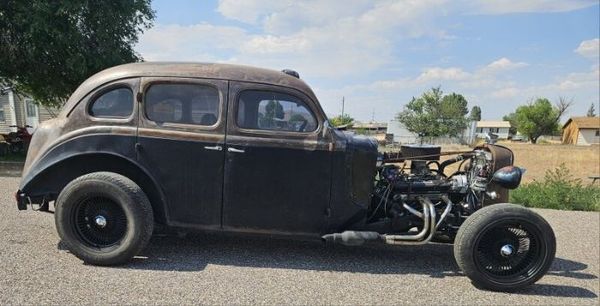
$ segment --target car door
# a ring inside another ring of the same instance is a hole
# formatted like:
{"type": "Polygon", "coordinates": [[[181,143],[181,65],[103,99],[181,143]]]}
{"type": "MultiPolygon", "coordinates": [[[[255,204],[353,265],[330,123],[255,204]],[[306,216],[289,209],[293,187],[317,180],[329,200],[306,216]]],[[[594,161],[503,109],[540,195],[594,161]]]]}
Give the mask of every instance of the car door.
{"type": "Polygon", "coordinates": [[[140,113],[137,148],[138,159],[152,175],[162,189],[166,202],[167,222],[171,225],[181,225],[205,228],[221,228],[222,189],[224,165],[225,113],[226,113],[227,81],[203,79],[179,78],[142,78],[143,104],[140,113]]]}
{"type": "Polygon", "coordinates": [[[298,91],[283,87],[237,82],[230,82],[228,121],[226,141],[226,153],[223,216],[223,227],[227,230],[253,232],[267,232],[287,234],[314,235],[321,231],[327,218],[331,177],[331,161],[330,142],[323,131],[324,127],[324,116],[317,103],[298,91]]]}

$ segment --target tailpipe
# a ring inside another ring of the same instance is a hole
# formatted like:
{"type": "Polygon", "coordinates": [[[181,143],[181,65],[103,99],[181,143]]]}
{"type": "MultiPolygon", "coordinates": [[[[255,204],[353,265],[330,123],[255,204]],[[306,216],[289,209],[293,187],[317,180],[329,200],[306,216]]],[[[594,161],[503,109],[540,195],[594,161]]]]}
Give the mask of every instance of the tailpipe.
{"type": "Polygon", "coordinates": [[[327,242],[341,244],[349,246],[356,246],[364,244],[367,241],[373,241],[380,240],[381,236],[379,233],[370,231],[349,231],[351,230],[338,233],[329,234],[322,236],[322,239],[327,242]]]}
{"type": "Polygon", "coordinates": [[[335,233],[322,236],[322,239],[328,242],[341,244],[351,246],[361,245],[368,241],[382,241],[387,244],[397,245],[404,244],[418,245],[419,244],[425,244],[431,241],[435,233],[437,228],[450,211],[453,204],[446,196],[442,199],[447,205],[439,219],[439,222],[436,222],[436,212],[434,204],[427,198],[419,196],[418,200],[422,207],[422,213],[413,209],[408,211],[423,219],[423,227],[418,233],[412,234],[380,234],[376,232],[368,231],[345,231],[341,233],[335,233]]]}

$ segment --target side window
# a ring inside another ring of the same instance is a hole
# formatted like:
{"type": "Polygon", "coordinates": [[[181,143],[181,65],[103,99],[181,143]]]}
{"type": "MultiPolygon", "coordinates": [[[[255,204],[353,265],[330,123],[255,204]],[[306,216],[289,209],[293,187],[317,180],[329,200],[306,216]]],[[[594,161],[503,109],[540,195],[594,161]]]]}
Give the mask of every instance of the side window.
{"type": "Polygon", "coordinates": [[[133,94],[130,88],[121,87],[121,88],[112,89],[95,99],[89,107],[89,114],[94,117],[105,118],[127,118],[132,114],[134,101],[133,100],[133,94]]]}
{"type": "Polygon", "coordinates": [[[195,84],[190,84],[159,83],[150,86],[145,95],[145,112],[148,119],[160,123],[171,123],[192,124],[206,126],[212,126],[218,121],[219,113],[219,94],[217,89],[210,86],[195,84]]]}
{"type": "Polygon", "coordinates": [[[269,130],[299,132],[311,132],[317,129],[318,122],[308,106],[300,99],[291,95],[280,93],[265,91],[257,91],[249,90],[243,92],[239,95],[237,107],[237,124],[240,128],[264,130],[269,130]]]}

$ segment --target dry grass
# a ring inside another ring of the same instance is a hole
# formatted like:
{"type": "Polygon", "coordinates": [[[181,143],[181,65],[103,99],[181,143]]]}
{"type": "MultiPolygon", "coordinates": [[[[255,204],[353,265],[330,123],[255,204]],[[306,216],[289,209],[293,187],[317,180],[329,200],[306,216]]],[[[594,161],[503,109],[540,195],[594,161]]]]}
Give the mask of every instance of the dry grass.
{"type": "MultiPolygon", "coordinates": [[[[596,176],[600,175],[600,146],[596,145],[590,146],[582,146],[555,144],[538,144],[503,142],[498,143],[511,149],[515,156],[515,165],[527,169],[523,181],[524,183],[543,179],[546,171],[556,169],[563,162],[574,177],[582,179],[583,183],[592,183],[588,176],[596,176]]],[[[465,146],[461,147],[455,145],[451,146],[443,146],[443,151],[469,149],[465,146]]]]}
{"type": "Polygon", "coordinates": [[[524,182],[529,182],[533,180],[539,180],[543,178],[546,170],[554,170],[563,162],[574,177],[582,179],[583,183],[592,183],[588,176],[596,176],[600,175],[600,146],[596,145],[590,146],[583,146],[552,144],[539,144],[535,145],[520,143],[505,143],[502,144],[513,150],[515,157],[515,165],[528,169],[524,177],[524,182]]]}
{"type": "MultiPolygon", "coordinates": [[[[600,175],[600,146],[596,145],[590,146],[582,146],[555,144],[538,144],[534,145],[526,143],[501,142],[500,145],[503,145],[513,150],[515,157],[515,165],[528,169],[522,181],[525,183],[543,179],[546,171],[555,169],[563,162],[575,178],[580,178],[584,184],[592,183],[588,176],[596,176],[600,175]]],[[[451,145],[442,145],[442,151],[470,150],[469,146],[451,145]]],[[[448,167],[447,174],[456,169],[457,163],[455,165],[448,167]]],[[[442,161],[453,156],[443,156],[442,161]]]]}

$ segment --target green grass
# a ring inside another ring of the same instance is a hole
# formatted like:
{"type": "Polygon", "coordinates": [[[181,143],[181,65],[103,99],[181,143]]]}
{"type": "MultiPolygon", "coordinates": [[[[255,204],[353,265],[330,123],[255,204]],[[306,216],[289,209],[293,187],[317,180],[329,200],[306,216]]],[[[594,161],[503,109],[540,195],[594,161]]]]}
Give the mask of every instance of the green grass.
{"type": "Polygon", "coordinates": [[[538,181],[536,180],[520,187],[510,193],[511,202],[522,204],[528,207],[557,209],[564,210],[600,211],[600,185],[595,185],[583,184],[581,179],[573,178],[568,168],[563,163],[559,167],[553,170],[547,170],[543,179],[538,181]]]}

